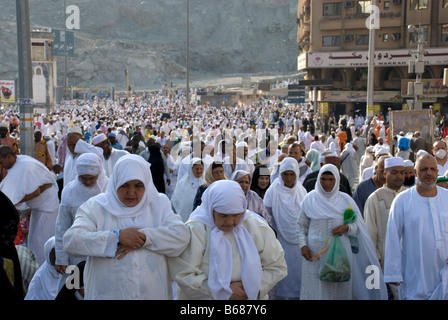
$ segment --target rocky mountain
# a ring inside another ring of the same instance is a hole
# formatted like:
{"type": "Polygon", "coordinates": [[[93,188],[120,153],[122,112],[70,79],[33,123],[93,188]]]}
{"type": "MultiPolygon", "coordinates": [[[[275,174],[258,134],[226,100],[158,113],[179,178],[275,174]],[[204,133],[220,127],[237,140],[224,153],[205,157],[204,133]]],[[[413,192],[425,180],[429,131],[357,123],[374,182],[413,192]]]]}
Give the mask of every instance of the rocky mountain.
{"type": "MultiPolygon", "coordinates": [[[[80,10],[80,29],[75,31],[75,58],[69,60],[68,65],[69,86],[88,87],[114,87],[119,91],[126,88],[125,68],[129,71],[131,87],[135,89],[146,89],[159,88],[165,83],[184,83],[186,74],[186,4],[187,0],[67,0],[65,4],[78,6],[80,10]]],[[[189,41],[190,45],[189,58],[190,81],[229,75],[246,75],[281,74],[295,71],[298,52],[296,38],[297,27],[296,22],[297,0],[189,0],[189,14],[190,24],[189,41]]],[[[15,0],[0,0],[0,54],[2,58],[0,65],[0,78],[8,79],[17,78],[17,39],[15,0]]],[[[31,28],[43,27],[63,29],[65,22],[64,0],[29,0],[31,28]]],[[[58,82],[63,83],[64,64],[61,60],[58,64],[58,82]]]]}

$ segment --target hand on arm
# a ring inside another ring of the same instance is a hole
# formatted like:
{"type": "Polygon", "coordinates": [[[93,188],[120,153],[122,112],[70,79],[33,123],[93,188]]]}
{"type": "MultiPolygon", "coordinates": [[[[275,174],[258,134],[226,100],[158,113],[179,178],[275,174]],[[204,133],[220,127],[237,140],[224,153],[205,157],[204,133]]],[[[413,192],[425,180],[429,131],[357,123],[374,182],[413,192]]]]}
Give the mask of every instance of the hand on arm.
{"type": "Polygon", "coordinates": [[[139,228],[130,228],[126,229],[120,229],[119,241],[117,249],[116,256],[120,259],[124,258],[129,252],[139,249],[143,247],[146,241],[146,235],[139,231],[138,232],[139,228]]]}

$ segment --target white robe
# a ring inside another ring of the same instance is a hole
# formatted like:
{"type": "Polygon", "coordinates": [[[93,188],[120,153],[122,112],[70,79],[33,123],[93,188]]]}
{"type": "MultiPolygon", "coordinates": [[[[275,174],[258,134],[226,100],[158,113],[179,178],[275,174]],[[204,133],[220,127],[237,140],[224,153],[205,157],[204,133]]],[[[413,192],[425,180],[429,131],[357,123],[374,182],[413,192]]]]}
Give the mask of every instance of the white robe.
{"type": "Polygon", "coordinates": [[[385,252],[384,277],[386,282],[402,282],[399,287],[400,299],[405,300],[430,299],[443,300],[448,299],[447,286],[448,282],[448,212],[446,208],[448,201],[448,190],[437,186],[437,197],[421,197],[417,191],[415,186],[401,193],[395,198],[391,208],[387,227],[385,252]]]}
{"type": "Polygon", "coordinates": [[[50,254],[51,250],[55,247],[54,237],[50,237],[45,244],[45,261],[34,274],[29,285],[25,300],[54,300],[58,293],[58,283],[59,275],[54,267],[51,263],[50,258],[50,254]]]}
{"type": "Polygon", "coordinates": [[[167,256],[173,257],[179,255],[186,247],[190,239],[188,229],[178,216],[172,212],[168,198],[164,194],[158,193],[153,183],[149,165],[143,158],[137,155],[131,154],[120,158],[115,167],[105,193],[91,198],[78,209],[73,225],[65,234],[63,238],[64,249],[71,255],[88,256],[84,272],[85,300],[93,300],[104,299],[109,300],[141,299],[146,300],[159,299],[163,300],[172,299],[172,287],[167,265],[167,256]],[[121,260],[116,259],[116,254],[119,237],[119,229],[138,228],[146,237],[146,241],[142,248],[131,251],[121,260]],[[133,207],[129,207],[122,204],[116,192],[121,185],[132,180],[141,180],[145,186],[145,191],[139,203],[133,207]]]}
{"type": "Polygon", "coordinates": [[[125,150],[118,150],[114,148],[112,148],[111,153],[108,159],[105,158],[103,154],[102,159],[102,163],[107,177],[110,177],[112,173],[114,165],[118,160],[121,157],[125,155],[129,154],[129,152],[125,150]]]}
{"type": "Polygon", "coordinates": [[[281,279],[286,275],[286,266],[283,250],[274,233],[267,223],[256,214],[244,209],[246,206],[244,193],[241,188],[235,181],[221,180],[211,184],[203,194],[203,202],[192,214],[190,220],[186,223],[190,228],[191,240],[185,251],[178,257],[169,259],[170,272],[180,288],[178,295],[179,299],[197,300],[220,299],[228,299],[232,293],[229,287],[231,282],[242,281],[249,299],[267,299],[269,290],[281,279]],[[214,225],[213,210],[226,214],[243,213],[239,223],[232,231],[224,232],[214,225]]]}
{"type": "Polygon", "coordinates": [[[36,256],[37,261],[39,265],[43,264],[45,260],[44,251],[44,246],[47,240],[53,236],[59,203],[58,194],[58,188],[54,174],[52,174],[44,164],[29,156],[20,154],[12,168],[8,170],[8,173],[0,185],[0,190],[7,195],[13,204],[17,206],[22,199],[27,195],[32,193],[45,184],[52,184],[52,186],[35,198],[26,202],[25,205],[31,209],[31,215],[28,239],[28,247],[36,256]]]}
{"type": "Polygon", "coordinates": [[[299,243],[298,230],[297,222],[301,208],[301,202],[307,193],[305,189],[299,181],[299,166],[295,158],[285,158],[280,164],[279,174],[285,171],[294,171],[296,174],[296,180],[293,187],[289,188],[284,185],[283,179],[279,176],[268,188],[263,199],[263,203],[268,210],[272,209],[273,227],[277,232],[277,237],[285,251],[285,257],[288,267],[288,275],[276,285],[276,292],[278,296],[285,298],[300,298],[301,269],[302,265],[299,243]]]}

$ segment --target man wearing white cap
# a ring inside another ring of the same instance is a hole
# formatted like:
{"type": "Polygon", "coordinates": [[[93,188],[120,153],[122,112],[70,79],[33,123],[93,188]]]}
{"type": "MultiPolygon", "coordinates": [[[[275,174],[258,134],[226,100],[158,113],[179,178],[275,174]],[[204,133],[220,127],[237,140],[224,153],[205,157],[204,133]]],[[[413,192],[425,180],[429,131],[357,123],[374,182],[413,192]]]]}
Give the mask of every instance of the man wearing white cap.
{"type": "Polygon", "coordinates": [[[101,148],[103,151],[102,161],[103,167],[106,173],[106,176],[110,178],[115,164],[121,156],[129,154],[129,152],[125,150],[119,150],[111,147],[110,142],[104,133],[100,133],[92,138],[92,144],[96,147],[101,148]]]}
{"type": "Polygon", "coordinates": [[[67,131],[67,149],[64,166],[64,186],[73,180],[74,180],[77,175],[75,163],[80,154],[87,153],[96,153],[100,158],[103,154],[103,150],[85,142],[83,139],[83,133],[80,127],[70,127],[67,131]]]}
{"type": "MultiPolygon", "coordinates": [[[[383,174],[386,182],[383,186],[372,193],[368,198],[364,207],[364,217],[369,234],[376,249],[378,259],[382,267],[384,267],[384,255],[386,231],[390,208],[393,200],[398,194],[406,189],[403,185],[405,177],[405,168],[403,158],[399,157],[392,157],[384,159],[384,171],[380,174],[383,174]]],[[[396,287],[390,286],[394,299],[398,299],[398,292],[396,287]]]]}
{"type": "Polygon", "coordinates": [[[370,167],[365,168],[361,174],[361,178],[360,182],[367,180],[373,177],[375,168],[375,162],[382,156],[384,156],[389,155],[389,151],[390,149],[386,147],[382,147],[378,148],[374,148],[375,161],[374,162],[372,166],[370,167]]]}
{"type": "Polygon", "coordinates": [[[417,178],[416,186],[402,192],[393,200],[387,225],[384,261],[384,282],[399,285],[400,300],[448,300],[448,265],[447,261],[448,253],[448,211],[446,207],[448,200],[448,190],[437,186],[437,161],[432,155],[426,154],[418,158],[415,165],[417,178]]]}

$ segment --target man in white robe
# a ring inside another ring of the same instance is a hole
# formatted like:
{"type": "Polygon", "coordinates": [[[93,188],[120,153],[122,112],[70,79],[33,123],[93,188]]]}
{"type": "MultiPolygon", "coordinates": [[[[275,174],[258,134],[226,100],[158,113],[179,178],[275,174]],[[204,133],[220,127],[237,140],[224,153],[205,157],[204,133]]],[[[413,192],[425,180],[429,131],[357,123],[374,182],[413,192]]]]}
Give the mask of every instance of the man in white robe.
{"type": "Polygon", "coordinates": [[[114,165],[115,165],[119,158],[125,155],[129,154],[129,152],[125,150],[119,150],[111,147],[109,139],[107,138],[105,134],[102,133],[92,138],[92,144],[96,147],[101,148],[103,151],[102,163],[107,177],[110,177],[112,173],[114,165]]]}
{"type": "Polygon", "coordinates": [[[54,235],[55,224],[57,216],[59,203],[58,194],[58,188],[54,174],[48,170],[48,168],[40,162],[32,157],[25,155],[20,155],[16,156],[14,150],[7,146],[0,146],[0,166],[4,167],[8,170],[8,174],[2,181],[0,185],[0,190],[7,195],[13,204],[18,207],[23,205],[31,209],[31,215],[28,239],[28,248],[36,255],[37,261],[41,266],[45,261],[44,248],[46,241],[54,235]]]}
{"type": "Polygon", "coordinates": [[[435,158],[427,153],[417,159],[416,164],[417,185],[399,194],[393,201],[387,226],[384,265],[384,281],[399,285],[400,300],[414,300],[427,299],[444,300],[448,299],[447,285],[448,281],[448,227],[448,211],[446,207],[448,200],[448,190],[437,186],[437,163],[435,158]]]}
{"type": "Polygon", "coordinates": [[[70,127],[67,132],[67,149],[64,166],[64,187],[70,182],[75,179],[77,175],[76,168],[76,161],[80,154],[85,153],[93,153],[97,154],[101,159],[103,155],[103,150],[85,142],[82,138],[83,137],[81,127],[70,127]]]}
{"type": "MultiPolygon", "coordinates": [[[[384,166],[385,170],[381,173],[385,176],[386,184],[372,193],[367,200],[364,207],[364,217],[368,231],[376,250],[377,256],[382,268],[384,268],[384,255],[386,235],[387,223],[389,216],[390,209],[393,200],[398,194],[406,189],[403,185],[405,177],[405,171],[404,160],[400,157],[391,157],[384,160],[384,166]]],[[[394,300],[398,300],[398,292],[396,286],[390,286],[394,300]]]]}

